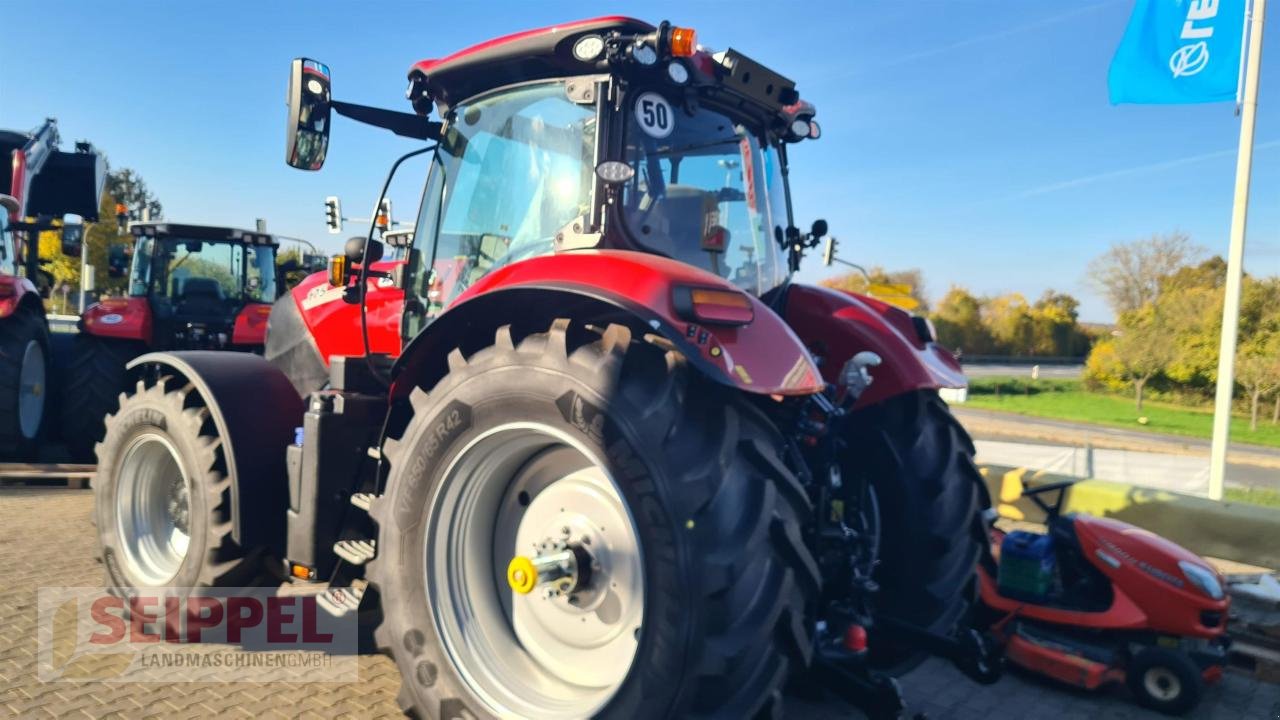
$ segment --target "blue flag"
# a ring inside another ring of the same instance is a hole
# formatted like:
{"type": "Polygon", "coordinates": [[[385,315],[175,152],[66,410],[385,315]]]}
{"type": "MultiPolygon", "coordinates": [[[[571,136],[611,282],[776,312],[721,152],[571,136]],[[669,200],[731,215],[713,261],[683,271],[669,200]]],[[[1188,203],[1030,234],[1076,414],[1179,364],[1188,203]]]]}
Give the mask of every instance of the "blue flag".
{"type": "Polygon", "coordinates": [[[1236,96],[1246,0],[1135,0],[1135,6],[1121,43],[1111,63],[1108,80],[1111,103],[1184,104],[1234,100],[1236,96]]]}

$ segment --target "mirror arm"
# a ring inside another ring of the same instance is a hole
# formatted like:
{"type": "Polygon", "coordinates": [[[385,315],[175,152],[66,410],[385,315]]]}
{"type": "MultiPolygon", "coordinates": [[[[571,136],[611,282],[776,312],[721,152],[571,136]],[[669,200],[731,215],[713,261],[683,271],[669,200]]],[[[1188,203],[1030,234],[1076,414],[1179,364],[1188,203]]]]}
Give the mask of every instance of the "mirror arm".
{"type": "Polygon", "coordinates": [[[333,111],[359,122],[390,130],[397,135],[422,140],[438,140],[442,126],[442,122],[428,121],[419,115],[334,100],[329,103],[333,111]]]}

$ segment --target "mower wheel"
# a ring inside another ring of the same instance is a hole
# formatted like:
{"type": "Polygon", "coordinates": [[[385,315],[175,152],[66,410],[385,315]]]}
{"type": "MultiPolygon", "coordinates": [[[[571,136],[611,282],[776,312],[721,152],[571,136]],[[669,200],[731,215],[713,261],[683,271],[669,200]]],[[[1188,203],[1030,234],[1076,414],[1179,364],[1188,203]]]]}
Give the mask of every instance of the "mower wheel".
{"type": "Polygon", "coordinates": [[[119,410],[105,418],[105,437],[97,446],[98,468],[92,483],[95,503],[94,516],[108,588],[123,593],[135,588],[173,587],[246,586],[259,583],[263,566],[258,552],[238,546],[231,538],[230,481],[224,474],[223,446],[207,410],[193,386],[167,375],[152,385],[140,380],[131,392],[119,394],[119,410]]]}
{"type": "Polygon", "coordinates": [[[75,338],[73,355],[68,366],[62,393],[62,437],[70,452],[74,462],[94,463],[94,445],[104,437],[104,417],[116,410],[120,393],[126,389],[126,364],[148,350],[141,342],[96,337],[91,335],[81,334],[75,338]]]}
{"type": "Polygon", "coordinates": [[[1126,682],[1139,704],[1168,715],[1180,715],[1187,712],[1199,703],[1203,692],[1203,685],[1200,672],[1194,662],[1184,653],[1158,647],[1149,647],[1140,651],[1132,660],[1126,670],[1126,682]]]}
{"type": "MultiPolygon", "coordinates": [[[[975,567],[989,541],[982,511],[989,505],[985,485],[973,461],[975,450],[971,439],[935,391],[919,391],[897,396],[853,413],[845,437],[844,474],[865,477],[874,487],[879,505],[880,547],[876,575],[880,590],[872,597],[874,613],[942,635],[953,635],[976,601],[975,567]]],[[[907,645],[892,642],[890,638],[873,638],[870,661],[877,667],[897,676],[917,666],[927,655],[907,645]]]]}
{"type": "Polygon", "coordinates": [[[21,460],[34,458],[49,412],[47,384],[50,372],[49,338],[44,319],[34,311],[24,305],[8,318],[0,319],[0,456],[21,460]]]}
{"type": "Polygon", "coordinates": [[[800,524],[814,512],[796,476],[783,461],[784,440],[765,417],[736,393],[689,372],[681,355],[637,340],[625,326],[611,325],[597,333],[559,319],[549,329],[514,342],[507,326],[497,331],[495,343],[465,358],[457,349],[449,356],[449,373],[429,392],[413,391],[406,429],[382,448],[390,467],[386,490],[369,509],[379,528],[377,555],[367,575],[380,592],[384,621],[374,635],[402,672],[400,706],[420,717],[754,717],[781,713],[782,685],[791,671],[807,666],[813,644],[814,606],[820,584],[817,565],[800,537],[800,524]]]}

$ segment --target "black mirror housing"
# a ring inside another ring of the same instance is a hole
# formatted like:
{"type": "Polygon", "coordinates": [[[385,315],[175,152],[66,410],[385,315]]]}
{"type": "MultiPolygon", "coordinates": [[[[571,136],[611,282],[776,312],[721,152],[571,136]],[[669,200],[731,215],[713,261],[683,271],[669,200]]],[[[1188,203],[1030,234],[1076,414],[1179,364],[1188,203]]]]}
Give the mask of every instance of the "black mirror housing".
{"type": "MultiPolygon", "coordinates": [[[[356,236],[349,239],[344,246],[344,254],[348,262],[352,264],[358,264],[364,260],[366,238],[356,236]]],[[[381,260],[383,256],[383,244],[377,240],[371,240],[368,250],[368,260],[370,264],[381,260]]]]}
{"type": "Polygon", "coordinates": [[[819,239],[825,236],[828,231],[828,223],[823,219],[819,219],[814,221],[811,227],[811,237],[814,239],[819,239]]]}
{"type": "Polygon", "coordinates": [[[63,255],[70,257],[79,258],[82,254],[84,234],[84,225],[79,223],[68,223],[63,225],[61,233],[61,251],[63,255]]]}
{"type": "Polygon", "coordinates": [[[305,58],[297,58],[292,61],[286,100],[288,108],[285,161],[291,167],[311,171],[320,170],[325,161],[329,138],[331,107],[331,78],[328,66],[316,61],[305,58]]]}

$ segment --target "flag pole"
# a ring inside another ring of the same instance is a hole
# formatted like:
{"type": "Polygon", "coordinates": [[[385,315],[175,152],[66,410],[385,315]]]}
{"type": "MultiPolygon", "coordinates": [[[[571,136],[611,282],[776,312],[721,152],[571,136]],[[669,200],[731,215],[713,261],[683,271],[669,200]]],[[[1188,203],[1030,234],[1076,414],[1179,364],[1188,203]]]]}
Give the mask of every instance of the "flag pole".
{"type": "Polygon", "coordinates": [[[1254,0],[1251,16],[1246,16],[1249,27],[1248,63],[1241,112],[1241,123],[1230,236],[1217,381],[1211,453],[1209,497],[1219,501],[1223,494],[1234,385],[1234,365],[1238,331],[1244,250],[1261,58],[1266,0],[1254,0]]]}

